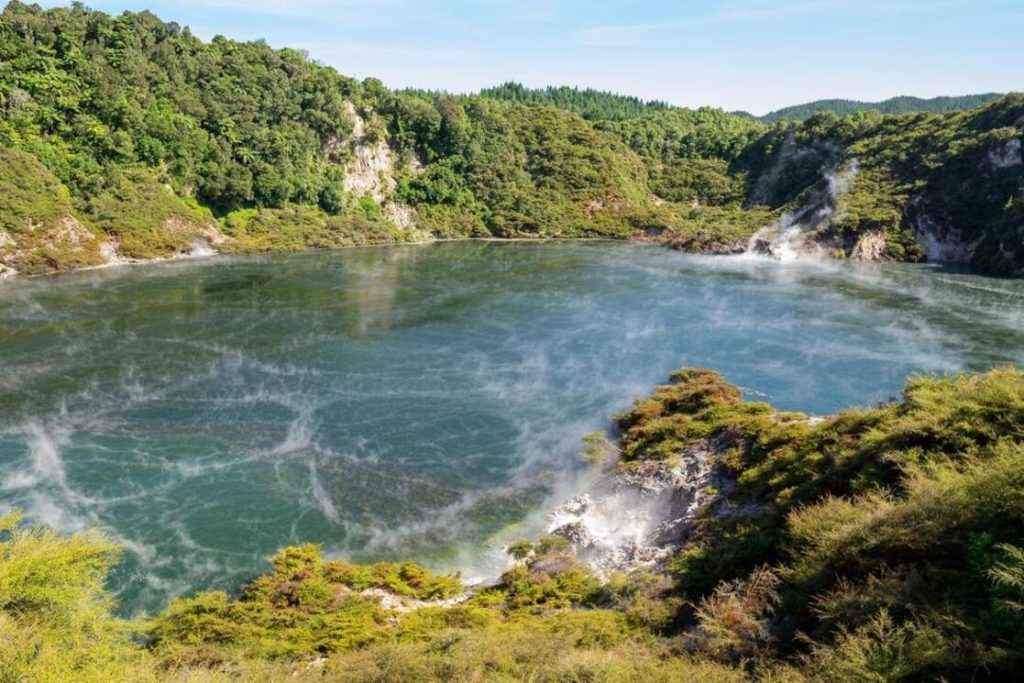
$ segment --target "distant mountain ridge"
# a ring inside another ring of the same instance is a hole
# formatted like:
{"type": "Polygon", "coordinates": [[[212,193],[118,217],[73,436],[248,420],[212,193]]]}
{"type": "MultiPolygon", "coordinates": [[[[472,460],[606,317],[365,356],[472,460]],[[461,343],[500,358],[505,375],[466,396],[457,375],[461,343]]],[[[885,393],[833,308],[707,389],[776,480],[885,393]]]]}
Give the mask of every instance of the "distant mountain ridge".
{"type": "MultiPolygon", "coordinates": [[[[841,115],[846,115],[866,111],[876,111],[883,114],[897,114],[918,112],[941,113],[970,110],[996,100],[1003,96],[1000,92],[958,96],[943,96],[931,98],[921,98],[910,96],[898,96],[878,102],[869,102],[841,99],[825,99],[783,108],[757,118],[767,123],[773,123],[780,120],[804,120],[818,113],[831,112],[841,115]]],[[[742,115],[746,112],[736,112],[742,115]]]]}
{"type": "MultiPolygon", "coordinates": [[[[531,104],[542,104],[577,113],[589,120],[619,121],[640,117],[654,112],[684,109],[659,100],[646,101],[637,97],[589,88],[565,86],[549,86],[542,88],[530,88],[513,80],[497,86],[483,89],[477,94],[482,97],[531,104]]],[[[984,93],[959,96],[941,96],[930,98],[922,98],[911,96],[898,96],[877,102],[842,99],[823,99],[782,108],[761,116],[744,111],[731,112],[738,116],[771,124],[783,120],[803,121],[818,113],[832,112],[838,115],[846,115],[867,111],[876,111],[883,114],[898,114],[919,112],[942,113],[970,110],[999,99],[1005,93],[984,93]]]]}

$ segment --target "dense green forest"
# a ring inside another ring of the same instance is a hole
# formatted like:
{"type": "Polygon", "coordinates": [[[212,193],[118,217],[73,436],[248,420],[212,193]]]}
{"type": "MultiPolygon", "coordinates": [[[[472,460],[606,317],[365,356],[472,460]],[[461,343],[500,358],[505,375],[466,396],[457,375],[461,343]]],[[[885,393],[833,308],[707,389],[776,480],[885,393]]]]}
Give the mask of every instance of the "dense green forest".
{"type": "Polygon", "coordinates": [[[13,1],[0,16],[0,273],[40,273],[132,259],[163,257],[211,247],[224,252],[266,251],[456,237],[611,237],[656,241],[681,249],[729,253],[745,250],[754,232],[776,221],[801,222],[814,247],[837,257],[953,261],[1009,276],[1024,269],[1024,205],[1020,150],[1024,95],[1009,95],[972,111],[943,114],[818,114],[802,122],[766,123],[712,109],[677,109],[591,91],[555,88],[537,93],[509,83],[482,97],[391,91],[374,79],[358,82],[310,60],[303,52],[218,37],[203,43],[184,28],[145,12],[111,16],[79,6],[47,10],[13,1]]]}
{"type": "Polygon", "coordinates": [[[877,102],[869,102],[841,99],[827,99],[786,107],[769,113],[759,118],[766,123],[773,123],[783,120],[804,120],[818,113],[829,112],[842,115],[871,111],[887,114],[926,113],[946,113],[974,109],[998,99],[1003,95],[997,93],[957,96],[943,96],[931,98],[921,98],[909,96],[900,96],[877,102]]]}
{"type": "Polygon", "coordinates": [[[564,86],[557,87],[551,86],[541,89],[528,88],[519,83],[509,81],[498,86],[481,90],[479,96],[522,103],[547,105],[577,113],[589,120],[619,120],[638,117],[656,111],[664,111],[673,108],[668,103],[660,101],[644,101],[639,98],[588,88],[584,89],[564,86]]]}
{"type": "Polygon", "coordinates": [[[323,558],[315,545],[283,549],[272,560],[272,571],[246,584],[236,597],[216,591],[178,599],[148,620],[118,621],[102,585],[120,550],[96,532],[65,537],[21,523],[16,515],[0,518],[0,680],[94,681],[207,680],[452,681],[835,681],[1010,680],[1024,663],[1024,550],[1018,545],[1024,529],[1024,374],[1008,367],[982,375],[911,379],[899,401],[869,409],[852,409],[820,421],[743,399],[741,390],[710,371],[685,369],[617,419],[621,470],[712,457],[715,483],[690,535],[666,574],[635,573],[599,579],[560,535],[511,544],[511,565],[496,584],[466,592],[457,576],[436,576],[413,564],[358,565],[323,558]]]}

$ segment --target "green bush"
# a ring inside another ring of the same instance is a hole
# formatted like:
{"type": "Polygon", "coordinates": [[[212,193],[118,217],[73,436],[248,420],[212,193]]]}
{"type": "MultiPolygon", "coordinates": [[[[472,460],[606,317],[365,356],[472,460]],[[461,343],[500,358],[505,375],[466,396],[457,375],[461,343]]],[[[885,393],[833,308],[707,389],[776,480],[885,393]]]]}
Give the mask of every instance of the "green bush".
{"type": "Polygon", "coordinates": [[[62,682],[126,680],[155,680],[143,653],[130,642],[128,625],[112,617],[113,601],[103,589],[107,574],[120,557],[120,548],[95,532],[65,537],[47,529],[22,526],[16,513],[0,517],[0,681],[32,680],[62,682]]]}

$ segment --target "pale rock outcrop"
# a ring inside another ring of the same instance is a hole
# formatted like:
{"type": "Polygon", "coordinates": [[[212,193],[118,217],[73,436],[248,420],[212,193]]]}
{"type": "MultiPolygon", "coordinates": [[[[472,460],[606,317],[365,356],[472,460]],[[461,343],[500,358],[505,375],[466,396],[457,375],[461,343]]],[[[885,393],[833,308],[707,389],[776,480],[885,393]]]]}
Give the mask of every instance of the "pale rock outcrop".
{"type": "Polygon", "coordinates": [[[182,251],[180,255],[191,256],[204,256],[215,255],[218,247],[228,239],[214,222],[209,223],[198,226],[190,222],[175,218],[167,218],[162,225],[162,229],[170,234],[178,236],[187,236],[189,240],[188,247],[182,251]]]}
{"type": "MultiPolygon", "coordinates": [[[[216,224],[212,222],[200,225],[175,217],[169,217],[160,223],[161,232],[187,241],[187,245],[168,258],[196,257],[217,255],[219,247],[228,240],[216,224]]],[[[99,244],[98,251],[103,264],[109,266],[138,263],[148,260],[125,257],[119,253],[120,244],[115,238],[107,238],[99,244]]]]}
{"type": "Polygon", "coordinates": [[[99,246],[99,254],[105,265],[119,265],[132,262],[131,260],[121,257],[118,252],[120,244],[115,240],[108,240],[103,242],[99,246]]]}
{"type": "Polygon", "coordinates": [[[57,227],[49,232],[45,239],[46,245],[57,248],[64,247],[76,251],[83,249],[95,242],[96,238],[79,220],[71,216],[65,216],[60,221],[57,227]]]}
{"type": "Polygon", "coordinates": [[[823,252],[822,232],[826,231],[830,223],[842,217],[840,198],[850,190],[859,172],[858,159],[851,159],[844,164],[829,170],[824,175],[825,183],[815,188],[802,206],[794,211],[785,211],[777,221],[758,230],[748,241],[747,252],[770,256],[782,261],[791,261],[803,255],[821,256],[823,252]]]}
{"type": "Polygon", "coordinates": [[[342,186],[347,192],[360,197],[371,197],[379,204],[383,205],[397,186],[395,179],[395,165],[391,151],[383,137],[372,142],[367,137],[365,120],[359,114],[352,103],[347,103],[347,111],[353,122],[351,145],[353,158],[346,167],[342,186]]]}
{"type": "Polygon", "coordinates": [[[86,263],[99,261],[99,242],[97,236],[72,215],[66,215],[53,224],[38,222],[31,217],[24,220],[27,232],[33,237],[20,240],[16,239],[4,230],[0,230],[0,277],[10,277],[19,273],[13,264],[29,256],[34,252],[41,249],[72,254],[86,263]]]}
{"type": "Polygon", "coordinates": [[[360,596],[378,599],[381,607],[399,613],[405,613],[425,608],[446,608],[455,606],[464,602],[472,597],[472,593],[468,591],[451,598],[432,600],[421,600],[407,596],[403,596],[381,588],[368,588],[355,593],[360,596]]]}
{"type": "Polygon", "coordinates": [[[382,210],[384,217],[393,223],[399,228],[403,230],[410,230],[416,227],[415,215],[412,208],[393,201],[389,201],[384,204],[382,210]]]}
{"type": "Polygon", "coordinates": [[[875,262],[883,260],[886,244],[885,238],[882,232],[878,231],[870,231],[861,235],[850,254],[850,258],[854,260],[875,262]]]}
{"type": "MultiPolygon", "coordinates": [[[[385,139],[370,140],[366,132],[366,122],[352,103],[347,103],[347,110],[353,124],[351,142],[352,158],[346,167],[342,185],[345,191],[357,197],[370,197],[381,206],[384,217],[401,229],[407,230],[415,227],[415,214],[411,208],[394,201],[393,196],[397,186],[395,157],[385,139]]],[[[337,146],[341,143],[335,140],[328,143],[327,155],[338,156],[337,146]]],[[[414,155],[410,163],[413,170],[422,169],[422,164],[414,155]]]]}
{"type": "MultiPolygon", "coordinates": [[[[729,508],[724,495],[735,486],[717,470],[713,457],[733,445],[734,440],[727,436],[705,440],[697,445],[686,449],[670,462],[642,462],[618,466],[602,476],[583,492],[553,510],[549,515],[548,533],[564,537],[572,543],[578,556],[603,577],[617,571],[658,570],[691,536],[698,514],[713,505],[717,514],[738,514],[729,508]]],[[[743,511],[753,515],[759,511],[743,511]]]]}
{"type": "Polygon", "coordinates": [[[169,235],[189,239],[191,244],[185,253],[190,253],[194,251],[197,244],[202,246],[204,250],[214,251],[214,248],[224,243],[227,239],[216,224],[212,222],[200,225],[177,217],[168,217],[161,224],[161,230],[169,235]]]}

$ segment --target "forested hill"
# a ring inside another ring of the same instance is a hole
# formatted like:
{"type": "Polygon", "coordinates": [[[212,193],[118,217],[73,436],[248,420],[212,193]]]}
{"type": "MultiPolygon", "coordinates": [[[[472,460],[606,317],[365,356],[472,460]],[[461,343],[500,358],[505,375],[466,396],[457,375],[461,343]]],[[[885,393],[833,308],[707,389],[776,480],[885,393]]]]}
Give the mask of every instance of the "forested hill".
{"type": "Polygon", "coordinates": [[[981,94],[949,97],[945,96],[925,99],[911,96],[900,96],[877,102],[869,102],[841,99],[824,99],[780,109],[758,118],[768,123],[772,123],[783,120],[804,120],[818,113],[827,112],[843,115],[872,111],[885,114],[924,113],[944,113],[967,110],[979,107],[1002,97],[998,92],[981,94]]]}
{"type": "Polygon", "coordinates": [[[574,112],[589,120],[620,120],[639,117],[655,111],[663,111],[674,108],[664,101],[645,101],[636,97],[588,88],[584,89],[564,86],[532,89],[511,81],[498,86],[481,90],[479,96],[522,103],[547,105],[574,112]]]}
{"type": "Polygon", "coordinates": [[[502,86],[503,98],[390,91],[375,79],[357,81],[309,60],[304,52],[218,37],[204,43],[182,27],[145,12],[111,16],[79,6],[46,10],[14,1],[0,15],[0,274],[44,272],[178,254],[205,247],[231,252],[272,251],[467,236],[607,237],[652,240],[690,251],[730,252],[745,249],[753,233],[785,215],[804,221],[808,243],[836,256],[872,259],[953,261],[1012,276],[1024,270],[1024,196],[1021,154],[1024,95],[1009,95],[970,112],[886,116],[869,111],[843,117],[831,113],[771,125],[714,109],[683,109],[585,90],[553,89],[537,94],[515,85],[502,86]]]}

